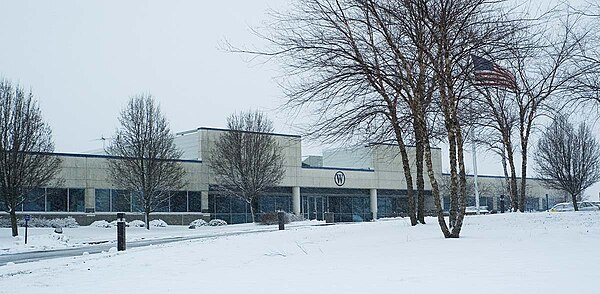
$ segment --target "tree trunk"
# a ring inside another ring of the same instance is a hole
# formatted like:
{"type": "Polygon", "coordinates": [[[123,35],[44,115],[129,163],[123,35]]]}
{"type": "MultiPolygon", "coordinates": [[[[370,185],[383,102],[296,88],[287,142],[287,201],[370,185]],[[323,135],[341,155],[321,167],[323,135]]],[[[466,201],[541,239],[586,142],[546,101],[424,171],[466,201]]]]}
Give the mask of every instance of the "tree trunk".
{"type": "Polygon", "coordinates": [[[454,135],[454,131],[449,127],[447,127],[449,143],[450,174],[450,195],[448,195],[450,199],[449,218],[449,224],[451,229],[455,226],[457,215],[458,210],[457,187],[457,181],[456,144],[456,140],[454,135]]]}
{"type": "Polygon", "coordinates": [[[519,200],[519,210],[522,212],[526,211],[525,210],[525,199],[526,189],[527,161],[526,142],[525,144],[525,148],[522,147],[522,156],[521,177],[521,185],[519,200]]]}
{"type": "Polygon", "coordinates": [[[258,213],[258,201],[257,197],[252,197],[250,200],[250,208],[252,217],[252,221],[253,223],[257,221],[256,216],[257,211],[258,213]]]}
{"type": "Polygon", "coordinates": [[[459,238],[465,213],[466,205],[466,174],[464,162],[463,145],[463,140],[458,119],[455,119],[454,124],[456,137],[457,149],[458,152],[457,157],[459,172],[458,182],[460,190],[459,192],[460,200],[459,198],[460,204],[459,209],[455,225],[452,229],[450,238],[459,238]]]}
{"type": "Polygon", "coordinates": [[[511,200],[512,210],[516,212],[519,207],[517,185],[517,181],[515,164],[514,159],[514,149],[512,148],[512,144],[505,134],[504,143],[506,150],[507,159],[509,164],[510,170],[510,182],[509,188],[510,196],[511,200]]]}
{"type": "Polygon", "coordinates": [[[13,237],[18,236],[18,226],[16,212],[14,208],[11,208],[10,215],[11,221],[12,235],[13,237]]]}
{"type": "Polygon", "coordinates": [[[147,230],[150,230],[149,220],[149,216],[150,212],[149,209],[145,209],[144,213],[144,217],[145,225],[147,230]]]}
{"type": "Polygon", "coordinates": [[[579,209],[577,203],[577,194],[572,194],[571,196],[573,204],[574,209],[575,211],[579,211],[579,209]]]}
{"type": "Polygon", "coordinates": [[[438,223],[443,233],[445,238],[450,238],[450,232],[444,218],[444,214],[442,206],[439,192],[439,188],[434,172],[431,156],[431,151],[428,138],[423,139],[426,140],[426,144],[424,144],[424,155],[425,161],[427,168],[427,172],[432,188],[432,192],[437,213],[438,223]]]}
{"type": "Polygon", "coordinates": [[[405,146],[403,144],[400,149],[403,165],[403,172],[404,170],[407,186],[407,190],[408,212],[412,227],[413,226],[417,225],[417,221],[415,213],[414,192],[412,177],[410,169],[408,157],[405,146]]]}
{"type": "Polygon", "coordinates": [[[423,162],[424,152],[423,143],[421,139],[421,135],[417,135],[416,146],[416,168],[417,200],[417,219],[421,224],[425,224],[424,215],[425,217],[424,206],[424,177],[423,162]]]}
{"type": "Polygon", "coordinates": [[[393,126],[396,138],[400,151],[403,168],[404,175],[406,180],[407,190],[408,214],[411,222],[411,226],[415,226],[417,223],[417,221],[415,213],[414,192],[412,176],[410,168],[410,165],[406,149],[406,147],[402,138],[402,132],[397,122],[397,118],[393,118],[393,126]]]}

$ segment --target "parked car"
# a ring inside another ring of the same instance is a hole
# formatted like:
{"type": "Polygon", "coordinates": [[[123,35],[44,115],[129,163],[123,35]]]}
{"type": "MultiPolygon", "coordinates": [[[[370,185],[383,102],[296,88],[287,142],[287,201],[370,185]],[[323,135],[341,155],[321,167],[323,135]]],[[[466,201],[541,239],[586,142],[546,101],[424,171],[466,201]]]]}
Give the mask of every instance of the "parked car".
{"type": "MultiPolygon", "coordinates": [[[[569,202],[565,202],[563,203],[559,203],[553,206],[549,211],[552,212],[563,212],[574,211],[573,203],[569,202]]],[[[590,202],[585,201],[583,202],[578,202],[578,210],[581,211],[599,211],[600,207],[597,206],[590,202]]]]}

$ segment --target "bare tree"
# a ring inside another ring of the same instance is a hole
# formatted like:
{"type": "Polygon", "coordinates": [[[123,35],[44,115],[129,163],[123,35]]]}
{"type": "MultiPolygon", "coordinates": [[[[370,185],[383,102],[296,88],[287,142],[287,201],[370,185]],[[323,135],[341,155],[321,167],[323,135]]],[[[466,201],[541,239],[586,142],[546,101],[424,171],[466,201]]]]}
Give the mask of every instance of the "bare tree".
{"type": "Polygon", "coordinates": [[[52,133],[50,127],[43,121],[41,111],[31,92],[27,93],[21,88],[13,86],[8,80],[1,80],[0,85],[0,192],[3,198],[3,209],[10,214],[13,237],[18,235],[16,212],[23,203],[27,200],[29,192],[36,188],[45,186],[52,182],[60,170],[61,159],[50,153],[54,151],[54,144],[52,140],[52,133]]]}
{"type": "Polygon", "coordinates": [[[544,185],[549,188],[564,191],[571,196],[575,210],[578,210],[577,200],[585,190],[600,180],[600,146],[594,137],[594,135],[590,129],[585,123],[581,123],[577,129],[563,116],[557,116],[554,121],[544,132],[537,145],[537,151],[534,156],[537,165],[535,169],[543,181],[544,185]]]}
{"type": "Polygon", "coordinates": [[[587,63],[581,62],[582,46],[587,35],[586,31],[581,31],[578,18],[572,18],[568,15],[559,15],[559,29],[549,29],[548,25],[557,25],[555,21],[546,19],[542,24],[534,24],[521,31],[512,42],[507,42],[507,60],[510,68],[516,72],[516,78],[518,85],[513,96],[517,110],[517,126],[519,130],[519,145],[521,153],[521,179],[517,207],[512,208],[524,211],[526,192],[528,157],[528,149],[531,136],[535,130],[539,117],[552,112],[554,108],[559,108],[561,103],[556,101],[573,95],[573,86],[579,78],[587,72],[587,63]]]}
{"type": "Polygon", "coordinates": [[[285,173],[282,150],[275,137],[271,134],[273,130],[273,125],[263,112],[249,111],[230,115],[227,119],[227,126],[229,130],[220,134],[215,146],[211,151],[211,156],[208,163],[211,169],[215,174],[219,189],[229,194],[240,198],[250,205],[253,221],[255,221],[255,215],[258,211],[258,200],[262,194],[282,181],[285,173]]]}
{"type": "MultiPolygon", "coordinates": [[[[494,21],[498,19],[490,9],[497,2],[480,0],[438,1],[406,0],[402,1],[380,0],[312,0],[298,2],[289,13],[275,13],[269,36],[262,35],[274,48],[268,52],[249,52],[279,59],[286,72],[284,86],[289,98],[286,106],[297,111],[308,109],[316,117],[311,122],[309,134],[315,134],[326,142],[345,141],[392,141],[398,145],[407,188],[408,210],[412,225],[418,224],[415,212],[413,178],[406,148],[412,129],[416,146],[422,146],[423,156],[436,202],[439,223],[445,237],[458,237],[464,213],[465,176],[462,149],[463,137],[459,125],[465,121],[459,114],[463,108],[467,77],[468,54],[504,32],[494,21]],[[442,117],[444,128],[451,146],[452,206],[450,220],[452,231],[448,229],[444,218],[432,164],[430,145],[437,139],[430,137],[439,128],[431,123],[439,121],[431,117],[442,117]]],[[[422,186],[422,180],[417,179],[417,190],[422,186]]],[[[422,163],[419,155],[416,164],[422,163]]]]}
{"type": "Polygon", "coordinates": [[[149,222],[150,213],[163,206],[170,196],[170,192],[181,189],[185,184],[183,178],[185,174],[185,170],[177,160],[181,158],[181,153],[174,144],[174,137],[170,131],[167,120],[151,95],[139,95],[131,97],[126,107],[122,110],[119,120],[121,125],[107,149],[107,153],[116,157],[109,160],[110,177],[115,185],[131,192],[134,203],[139,204],[145,215],[146,229],[150,229],[149,222]]]}
{"type": "Polygon", "coordinates": [[[390,22],[389,14],[385,15],[375,1],[349,0],[345,1],[323,0],[297,1],[288,13],[273,13],[273,25],[263,37],[269,41],[273,48],[267,52],[249,52],[255,54],[277,57],[286,71],[286,79],[282,83],[288,97],[286,108],[311,113],[306,133],[310,137],[317,137],[326,143],[347,142],[373,142],[377,143],[392,142],[398,145],[407,186],[408,212],[412,225],[417,225],[413,193],[413,182],[406,145],[406,138],[410,128],[410,112],[402,91],[406,89],[399,84],[403,66],[387,45],[394,41],[395,35],[378,29],[390,22]]]}
{"type": "Polygon", "coordinates": [[[513,142],[515,138],[515,130],[517,126],[517,108],[514,100],[512,94],[502,89],[495,88],[493,89],[478,89],[481,91],[479,97],[478,102],[482,104],[481,111],[482,117],[479,121],[483,129],[477,139],[482,145],[486,146],[488,150],[491,150],[499,156],[502,162],[503,170],[507,183],[507,192],[513,208],[518,207],[518,196],[517,177],[515,163],[515,147],[513,142]]]}
{"type": "Polygon", "coordinates": [[[500,42],[514,32],[512,28],[506,24],[505,17],[500,10],[498,2],[482,0],[436,1],[422,1],[414,0],[414,10],[423,21],[433,40],[432,44],[422,44],[425,56],[433,71],[433,78],[437,87],[437,102],[439,110],[442,115],[449,149],[450,171],[450,206],[449,227],[445,221],[440,201],[439,186],[435,177],[431,159],[431,149],[429,141],[425,145],[425,158],[437,212],[438,222],[445,237],[450,238],[458,238],[461,230],[465,212],[467,188],[464,160],[464,146],[467,136],[473,100],[473,90],[469,83],[471,70],[470,55],[500,42]]]}

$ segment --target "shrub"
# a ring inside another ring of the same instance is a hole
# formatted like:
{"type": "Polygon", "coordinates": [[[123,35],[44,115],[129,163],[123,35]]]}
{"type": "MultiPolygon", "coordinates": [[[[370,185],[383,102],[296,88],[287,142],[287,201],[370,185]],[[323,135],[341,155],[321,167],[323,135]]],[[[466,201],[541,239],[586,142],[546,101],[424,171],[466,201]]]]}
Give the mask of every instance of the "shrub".
{"type": "Polygon", "coordinates": [[[113,226],[113,224],[108,222],[105,220],[97,220],[99,221],[95,221],[89,225],[91,226],[89,227],[109,228],[112,228],[113,226]]]}
{"type": "Polygon", "coordinates": [[[305,220],[303,215],[302,214],[298,215],[296,215],[292,213],[287,213],[286,211],[286,218],[287,218],[289,222],[303,221],[305,220]]]}
{"type": "MultiPolygon", "coordinates": [[[[66,218],[57,218],[53,219],[39,218],[32,218],[28,223],[28,227],[40,227],[40,228],[44,227],[51,228],[49,227],[57,228],[55,227],[72,228],[80,226],[75,219],[71,217],[66,218]]],[[[0,219],[0,227],[10,227],[10,219],[0,219]]],[[[23,227],[25,226],[25,222],[23,218],[19,216],[18,226],[23,227]]]]}
{"type": "Polygon", "coordinates": [[[166,227],[169,225],[166,222],[160,219],[156,220],[153,220],[149,222],[150,226],[157,227],[166,227]]]}
{"type": "Polygon", "coordinates": [[[138,220],[134,220],[130,222],[127,225],[127,226],[132,227],[143,227],[141,228],[145,227],[145,225],[144,221],[138,220]]]}
{"type": "MultiPolygon", "coordinates": [[[[272,225],[277,224],[279,223],[278,218],[278,212],[269,212],[261,215],[259,224],[268,225],[272,225]]],[[[303,221],[304,219],[305,218],[301,215],[297,216],[295,214],[291,213],[285,212],[284,219],[284,223],[287,224],[291,222],[298,221],[303,221]]]]}
{"type": "Polygon", "coordinates": [[[209,227],[210,226],[222,226],[227,225],[227,222],[223,220],[219,219],[213,219],[208,222],[209,227]]]}
{"type": "Polygon", "coordinates": [[[190,223],[189,228],[190,229],[195,229],[202,226],[207,226],[208,224],[207,222],[202,219],[197,219],[190,223]]]}
{"type": "MultiPolygon", "coordinates": [[[[269,213],[264,213],[260,215],[260,219],[259,223],[265,225],[271,225],[278,224],[278,213],[276,212],[267,212],[269,213]]],[[[289,223],[287,221],[286,222],[284,217],[284,219],[285,223],[289,223]]]]}

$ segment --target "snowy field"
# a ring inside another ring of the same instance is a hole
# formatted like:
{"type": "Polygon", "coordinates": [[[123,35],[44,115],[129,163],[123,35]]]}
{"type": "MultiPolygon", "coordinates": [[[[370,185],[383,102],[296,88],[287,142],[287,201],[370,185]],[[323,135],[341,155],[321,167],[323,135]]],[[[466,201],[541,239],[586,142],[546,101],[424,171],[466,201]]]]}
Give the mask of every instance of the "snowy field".
{"type": "MultiPolygon", "coordinates": [[[[461,238],[449,240],[442,237],[435,219],[429,217],[427,225],[410,227],[405,219],[382,220],[368,223],[338,224],[331,226],[297,226],[286,230],[188,241],[131,249],[121,253],[111,252],[21,264],[13,264],[0,267],[0,293],[115,293],[119,292],[154,293],[405,293],[417,292],[430,293],[440,291],[447,293],[599,293],[600,263],[600,213],[590,212],[557,214],[543,213],[520,213],[467,217],[461,238]]],[[[254,225],[234,226],[226,228],[230,230],[254,225]]]]}
{"type": "MultiPolygon", "coordinates": [[[[95,244],[114,243],[116,247],[116,227],[107,228],[88,226],[82,226],[73,228],[63,228],[63,234],[55,234],[53,228],[28,228],[28,244],[24,244],[24,228],[19,226],[19,236],[11,237],[11,228],[0,228],[0,255],[12,254],[16,253],[47,250],[92,246],[95,244]]],[[[273,229],[273,226],[268,226],[252,224],[241,224],[216,227],[207,226],[203,226],[196,229],[188,229],[188,226],[151,227],[151,231],[140,227],[128,227],[126,231],[126,236],[127,242],[133,242],[143,240],[162,239],[176,237],[191,237],[224,233],[246,232],[247,231],[273,229]]],[[[304,226],[313,224],[317,222],[306,221],[304,222],[296,222],[287,226],[304,226]]]]}

